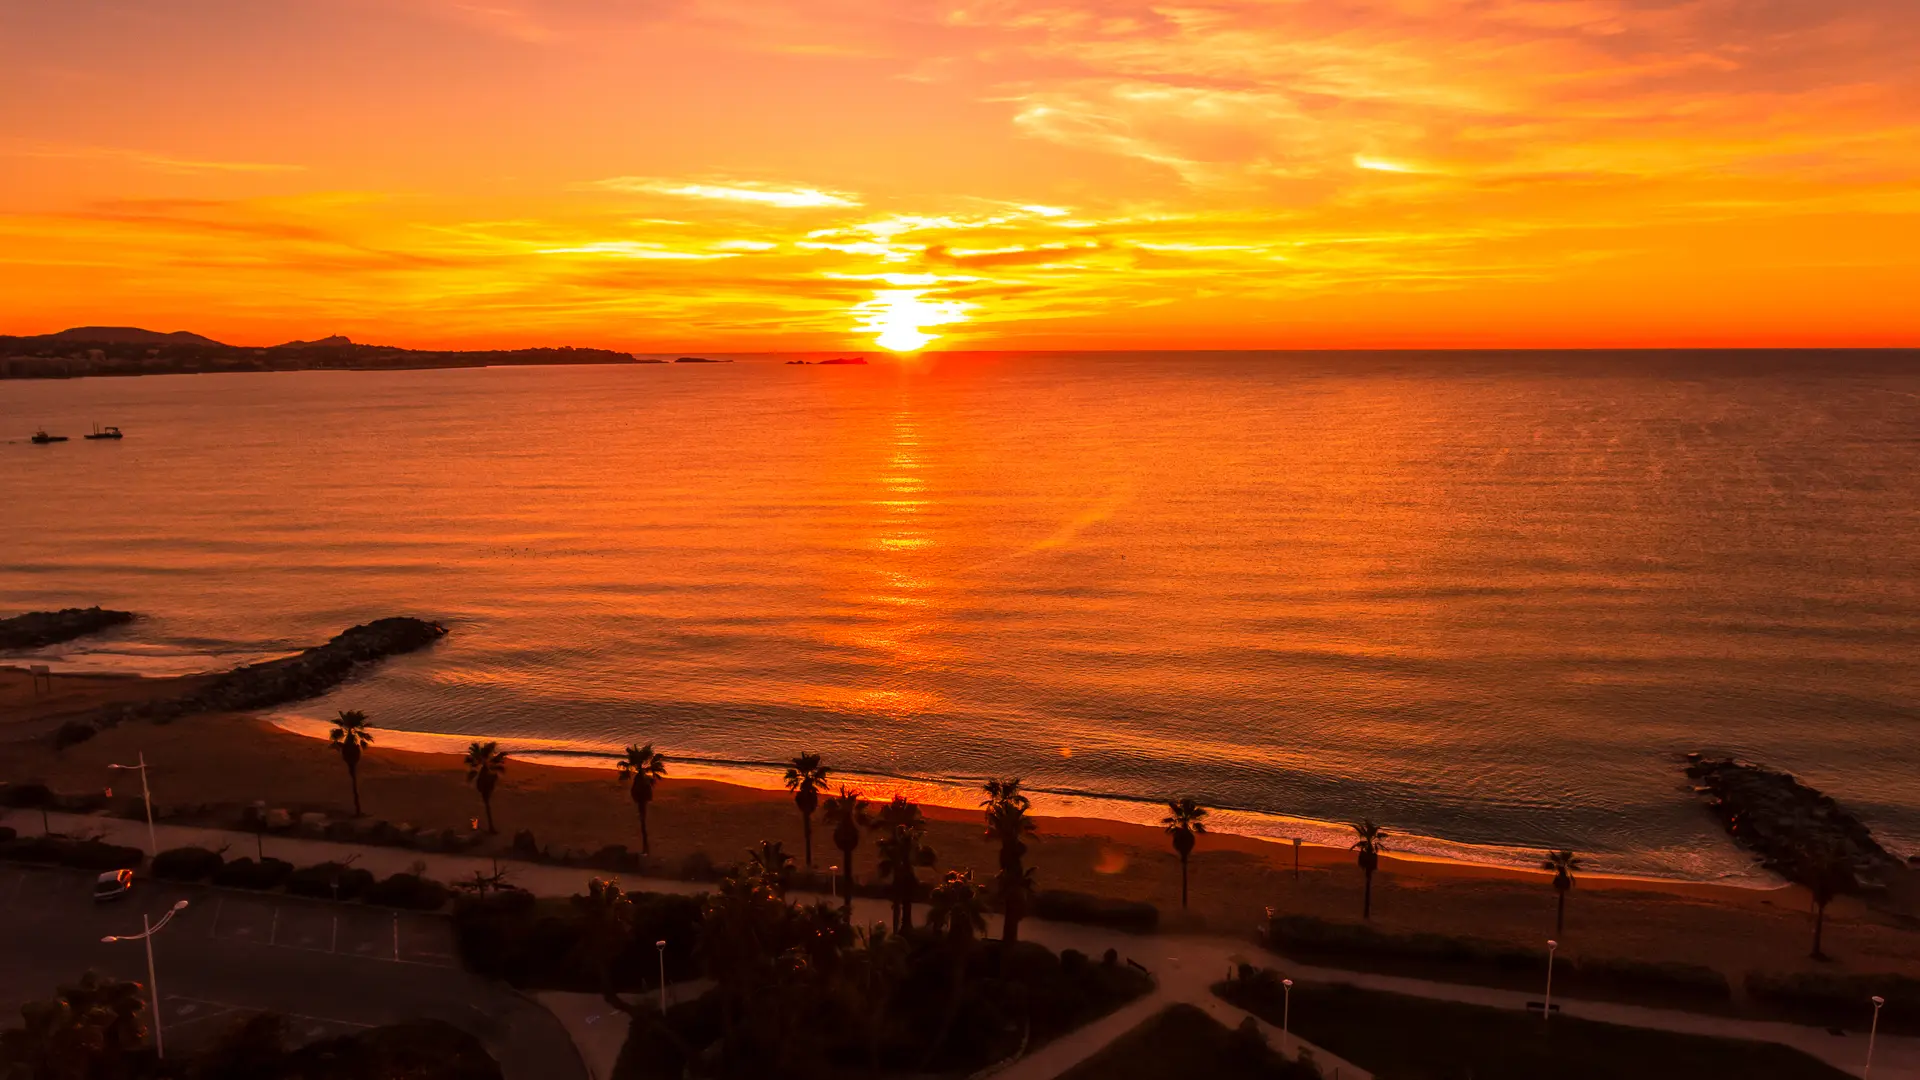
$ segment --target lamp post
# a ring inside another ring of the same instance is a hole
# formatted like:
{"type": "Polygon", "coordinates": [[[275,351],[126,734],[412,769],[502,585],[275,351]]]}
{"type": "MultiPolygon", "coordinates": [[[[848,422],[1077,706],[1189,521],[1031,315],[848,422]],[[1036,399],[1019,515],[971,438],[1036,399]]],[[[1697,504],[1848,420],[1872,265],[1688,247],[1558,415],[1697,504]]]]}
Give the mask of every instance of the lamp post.
{"type": "Polygon", "coordinates": [[[840,869],[839,865],[835,864],[830,867],[830,896],[834,899],[838,899],[837,889],[837,885],[840,869]]]}
{"type": "Polygon", "coordinates": [[[655,941],[659,961],[660,983],[660,1010],[663,1018],[667,1012],[667,985],[664,962],[664,952],[667,942],[663,939],[655,941]]]}
{"type": "Polygon", "coordinates": [[[138,755],[139,764],[131,766],[115,764],[109,764],[109,769],[117,770],[138,771],[140,775],[149,834],[149,844],[148,855],[150,859],[157,855],[157,845],[155,838],[149,785],[147,779],[147,764],[144,760],[144,751],[138,755]]]}
{"type": "Polygon", "coordinates": [[[152,937],[166,926],[174,916],[189,906],[185,899],[177,902],[157,924],[151,923],[149,917],[143,913],[143,932],[138,935],[105,936],[102,943],[114,943],[120,941],[139,940],[144,942],[149,973],[148,989],[153,1018],[157,1057],[164,1058],[164,1045],[161,1016],[152,943],[152,937]]]}
{"type": "Polygon", "coordinates": [[[1885,1002],[1883,996],[1875,995],[1871,999],[1874,1009],[1870,1029],[1869,1042],[1863,1076],[1870,1075],[1877,1033],[1877,1023],[1879,1014],[1885,1002]]]}
{"type": "Polygon", "coordinates": [[[1282,1051],[1283,1055],[1291,1054],[1290,1039],[1290,994],[1293,983],[1293,979],[1282,979],[1283,991],[1283,1042],[1282,1051]]]}
{"type": "Polygon", "coordinates": [[[1551,989],[1555,954],[1557,949],[1557,941],[1550,938],[1547,942],[1549,954],[1545,995],[1545,1000],[1543,1004],[1543,1021],[1550,1019],[1552,1003],[1551,996],[1551,989]]]}

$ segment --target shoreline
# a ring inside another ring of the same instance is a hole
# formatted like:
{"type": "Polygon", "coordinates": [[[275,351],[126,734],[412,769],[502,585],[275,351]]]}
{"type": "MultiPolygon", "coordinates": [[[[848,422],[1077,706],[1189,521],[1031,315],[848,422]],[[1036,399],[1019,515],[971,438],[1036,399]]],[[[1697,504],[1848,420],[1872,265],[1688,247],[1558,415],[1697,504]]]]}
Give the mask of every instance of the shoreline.
{"type": "MultiPolygon", "coordinates": [[[[1345,851],[1350,824],[1237,808],[1209,807],[1209,836],[1237,836],[1291,855],[1292,837],[1300,837],[1303,850],[1345,851]],[[1244,827],[1278,823],[1288,828],[1287,832],[1257,832],[1244,827]]],[[[1479,845],[1393,830],[1394,845],[1413,843],[1429,850],[1394,846],[1386,852],[1397,861],[1476,871],[1507,871],[1544,877],[1536,867],[1546,851],[1517,845],[1479,845]]],[[[1152,800],[1025,787],[1037,816],[1051,821],[1072,820],[1157,829],[1163,804],[1152,800]],[[1098,811],[1139,807],[1138,815],[1098,811]]],[[[832,787],[844,781],[864,794],[884,799],[899,791],[928,809],[975,814],[975,785],[963,781],[834,768],[832,787]]],[[[670,777],[714,782],[757,792],[785,793],[780,764],[675,757],[668,753],[670,777]]],[[[497,739],[512,758],[567,769],[612,771],[618,753],[573,747],[561,741],[522,737],[497,739]]],[[[1626,884],[1715,886],[1767,893],[1786,888],[1787,881],[1756,866],[1752,876],[1697,877],[1589,869],[1581,878],[1626,884]]],[[[461,755],[469,742],[495,737],[376,728],[387,747],[444,757],[461,755]]],[[[274,710],[262,717],[273,726],[301,738],[325,743],[331,720],[274,710]]],[[[1588,853],[1584,859],[1605,858],[1588,853]]]]}

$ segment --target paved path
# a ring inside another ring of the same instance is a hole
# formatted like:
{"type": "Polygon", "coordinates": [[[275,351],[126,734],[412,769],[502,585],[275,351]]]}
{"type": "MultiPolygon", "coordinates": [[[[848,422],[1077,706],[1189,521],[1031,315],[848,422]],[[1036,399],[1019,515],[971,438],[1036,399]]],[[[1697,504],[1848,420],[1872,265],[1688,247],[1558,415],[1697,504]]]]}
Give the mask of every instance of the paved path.
{"type": "MultiPolygon", "coordinates": [[[[1071,947],[1096,957],[1111,947],[1153,972],[1159,985],[1153,996],[1040,1049],[998,1075],[1016,1080],[1049,1080],[1125,1031],[1123,1015],[1139,1021],[1153,1014],[1147,1003],[1191,1002],[1221,1017],[1209,988],[1242,961],[1280,968],[1299,982],[1342,982],[1368,989],[1503,1008],[1522,1009],[1532,993],[1309,966],[1285,961],[1248,942],[1222,937],[1128,934],[1099,928],[1029,919],[1022,923],[1022,937],[1058,950],[1071,947]]],[[[1853,1075],[1863,1075],[1867,1039],[1863,1032],[1836,1036],[1821,1028],[1605,1002],[1559,999],[1562,1015],[1683,1033],[1776,1042],[1792,1046],[1853,1075]]],[[[312,840],[270,837],[265,842],[268,855],[301,865],[355,856],[355,865],[382,876],[424,864],[426,875],[448,881],[470,877],[475,870],[490,871],[496,861],[488,857],[431,853],[312,840]]],[[[580,893],[585,880],[602,872],[498,859],[510,882],[542,896],[580,893]]],[[[54,829],[74,835],[100,835],[111,842],[146,847],[146,823],[108,817],[56,814],[50,816],[54,829]]],[[[229,847],[235,856],[254,853],[255,837],[251,833],[162,824],[155,827],[160,846],[229,847]]],[[[1872,1076],[1889,1080],[1920,1080],[1920,1038],[1883,1036],[1878,1039],[1872,1076]]],[[[705,883],[625,876],[622,883],[634,889],[685,894],[706,891],[705,883]]],[[[855,901],[856,920],[885,920],[890,912],[884,900],[862,898],[855,901]]],[[[15,811],[6,822],[24,834],[39,833],[41,814],[15,811]]],[[[1342,1062],[1342,1080],[1366,1075],[1342,1062]]],[[[1331,1077],[1333,1056],[1314,1051],[1331,1077]]]]}

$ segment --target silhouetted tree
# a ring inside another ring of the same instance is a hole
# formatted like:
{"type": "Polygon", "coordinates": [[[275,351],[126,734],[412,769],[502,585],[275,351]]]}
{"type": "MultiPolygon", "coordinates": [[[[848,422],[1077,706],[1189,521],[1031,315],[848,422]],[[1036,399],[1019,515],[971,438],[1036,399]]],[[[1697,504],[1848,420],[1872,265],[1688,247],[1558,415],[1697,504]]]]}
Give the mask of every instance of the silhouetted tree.
{"type": "Polygon", "coordinates": [[[146,1037],[144,988],[137,982],[113,979],[89,970],[73,985],[58,988],[52,1001],[30,1001],[20,1007],[21,1027],[0,1032],[0,1076],[40,1080],[88,1080],[131,1075],[132,1056],[142,1050],[146,1037]]]}
{"type": "Polygon", "coordinates": [[[897,794],[876,813],[873,828],[882,835],[876,846],[879,859],[878,874],[889,882],[895,932],[911,929],[913,923],[912,907],[918,891],[917,868],[934,866],[936,856],[934,850],[924,842],[925,820],[920,808],[902,795],[897,794]]]}
{"type": "Polygon", "coordinates": [[[654,785],[666,775],[666,758],[655,751],[650,743],[643,746],[628,745],[617,767],[621,780],[629,783],[629,795],[636,807],[641,827],[643,854],[650,854],[650,837],[648,831],[648,808],[653,798],[654,785]]]}
{"type": "Polygon", "coordinates": [[[1170,836],[1175,850],[1179,857],[1181,870],[1181,899],[1183,911],[1188,906],[1188,866],[1190,856],[1196,845],[1196,835],[1207,831],[1203,820],[1209,811],[1190,796],[1168,802],[1168,814],[1163,819],[1163,827],[1170,836]]]}
{"type": "Polygon", "coordinates": [[[497,741],[480,742],[476,741],[470,745],[464,760],[468,770],[467,777],[482,799],[489,834],[497,834],[491,807],[491,798],[508,763],[508,755],[499,749],[497,741]]]}
{"type": "Polygon", "coordinates": [[[793,884],[795,869],[791,856],[785,853],[783,844],[778,841],[762,841],[759,846],[748,851],[751,870],[761,878],[778,898],[784,899],[793,884]]]}
{"type": "Polygon", "coordinates": [[[1813,846],[1800,854],[1793,877],[1809,889],[1815,910],[1814,932],[1811,956],[1818,961],[1830,959],[1823,951],[1824,916],[1828,905],[1840,896],[1854,891],[1859,887],[1854,864],[1848,853],[1836,844],[1827,843],[1813,846]]]}
{"type": "Polygon", "coordinates": [[[1024,857],[1028,850],[1026,838],[1035,834],[1035,826],[1028,814],[1030,801],[1019,792],[1020,780],[989,779],[984,787],[988,797],[983,803],[987,837],[999,845],[999,871],[992,886],[1003,911],[1003,941],[1018,941],[1018,924],[1025,916],[1034,888],[1033,869],[1024,865],[1024,857]]]}
{"type": "Polygon", "coordinates": [[[786,786],[795,793],[794,800],[803,820],[803,842],[805,865],[810,871],[814,865],[811,844],[811,820],[819,801],[819,792],[825,786],[829,770],[819,753],[803,752],[792,759],[785,775],[786,786]]]}
{"type": "Polygon", "coordinates": [[[1363,908],[1363,919],[1370,919],[1372,879],[1379,863],[1379,854],[1384,848],[1383,842],[1389,834],[1369,818],[1351,825],[1358,837],[1349,849],[1358,852],[1357,860],[1364,877],[1363,908]]]}
{"type": "Polygon", "coordinates": [[[615,880],[593,878],[588,883],[586,894],[574,895],[572,902],[582,916],[581,933],[576,945],[576,958],[597,973],[603,998],[616,1006],[623,1005],[615,991],[613,975],[615,961],[633,943],[633,903],[615,880]]]}
{"type": "Polygon", "coordinates": [[[926,1050],[920,1066],[923,1071],[946,1042],[962,1001],[967,961],[973,941],[986,927],[983,892],[974,883],[971,871],[949,871],[930,894],[927,926],[931,932],[945,940],[951,964],[951,986],[948,1005],[943,1015],[941,1026],[926,1050]]]}
{"type": "Polygon", "coordinates": [[[1549,851],[1541,865],[1543,869],[1553,871],[1552,885],[1557,894],[1556,925],[1556,939],[1564,933],[1564,912],[1568,893],[1575,883],[1574,872],[1582,868],[1580,859],[1570,850],[1549,851]]]}
{"type": "Polygon", "coordinates": [[[854,882],[853,857],[864,831],[871,823],[867,800],[848,786],[842,785],[838,794],[827,798],[824,807],[826,819],[833,824],[833,840],[842,855],[843,902],[848,912],[852,909],[854,882]]]}
{"type": "Polygon", "coordinates": [[[358,710],[339,711],[336,722],[329,734],[329,742],[337,751],[349,774],[355,817],[362,816],[361,799],[357,784],[357,770],[365,747],[372,744],[374,740],[365,714],[358,710]]]}

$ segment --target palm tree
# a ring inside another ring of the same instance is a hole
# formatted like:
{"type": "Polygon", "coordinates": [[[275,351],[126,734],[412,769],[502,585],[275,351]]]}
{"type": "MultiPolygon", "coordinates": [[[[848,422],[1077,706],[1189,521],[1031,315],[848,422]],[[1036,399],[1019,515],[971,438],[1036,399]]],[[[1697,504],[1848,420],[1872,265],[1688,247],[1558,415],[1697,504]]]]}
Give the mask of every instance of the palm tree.
{"type": "Polygon", "coordinates": [[[617,881],[594,878],[589,881],[586,894],[572,897],[574,905],[582,914],[581,934],[577,944],[578,957],[598,974],[603,997],[610,1002],[618,1002],[613,983],[613,969],[616,961],[632,942],[634,933],[632,900],[623,892],[617,881]]]}
{"type": "Polygon", "coordinates": [[[1180,859],[1182,909],[1188,905],[1188,868],[1189,858],[1196,845],[1196,835],[1207,832],[1203,819],[1208,815],[1208,810],[1191,797],[1182,797],[1167,803],[1169,812],[1162,822],[1165,831],[1171,836],[1172,844],[1180,859]]]}
{"type": "Polygon", "coordinates": [[[1828,843],[1813,847],[1802,853],[1792,876],[1809,889],[1815,909],[1814,935],[1811,956],[1817,960],[1829,960],[1822,948],[1825,909],[1838,896],[1856,891],[1858,885],[1853,862],[1846,851],[1837,844],[1828,843]]]}
{"type": "Polygon", "coordinates": [[[1035,834],[1035,826],[1027,812],[1031,803],[1018,791],[1020,781],[1016,780],[989,780],[985,787],[989,798],[983,803],[987,838],[999,844],[999,872],[993,884],[1003,909],[1003,941],[1018,941],[1018,926],[1026,911],[1027,903],[1034,890],[1033,870],[1023,864],[1027,849],[1026,838],[1035,834]]]}
{"type": "Polygon", "coordinates": [[[1565,905],[1568,893],[1575,883],[1573,872],[1582,869],[1581,861],[1572,850],[1549,851],[1541,864],[1541,868],[1554,873],[1552,884],[1558,895],[1556,917],[1556,939],[1563,935],[1565,905]]]}
{"type": "Polygon", "coordinates": [[[921,1061],[920,1068],[924,1071],[946,1041],[958,1014],[964,990],[966,965],[972,944],[978,934],[984,932],[986,924],[982,890],[975,886],[971,871],[949,871],[929,895],[928,927],[937,936],[944,937],[951,954],[952,969],[950,998],[939,1029],[921,1061]]]}
{"type": "Polygon", "coordinates": [[[362,816],[361,801],[357,785],[357,770],[364,748],[374,742],[365,713],[358,710],[339,711],[336,723],[329,733],[329,741],[339,754],[349,774],[355,817],[362,816]]]}
{"type": "Polygon", "coordinates": [[[758,847],[748,849],[749,863],[753,872],[761,878],[777,897],[784,899],[793,884],[795,869],[791,856],[784,852],[784,845],[778,841],[762,841],[758,847]]]}
{"type": "Polygon", "coordinates": [[[628,745],[617,766],[619,777],[624,781],[630,780],[629,794],[636,807],[641,825],[643,854],[650,854],[650,838],[648,832],[648,807],[653,797],[654,786],[666,773],[666,758],[655,751],[650,743],[643,746],[628,745]]]}
{"type": "Polygon", "coordinates": [[[1350,849],[1358,852],[1357,862],[1364,876],[1363,919],[1370,919],[1372,877],[1378,866],[1379,854],[1384,848],[1383,842],[1389,834],[1369,818],[1351,825],[1358,837],[1350,849]]]}
{"type": "Polygon", "coordinates": [[[467,779],[472,783],[482,799],[489,833],[497,834],[491,808],[491,797],[508,763],[508,755],[499,749],[497,741],[477,742],[471,744],[464,760],[468,770],[467,779]]]}
{"type": "Polygon", "coordinates": [[[803,818],[803,840],[805,864],[810,871],[814,864],[811,845],[811,819],[819,801],[819,791],[826,785],[829,769],[824,764],[820,753],[804,752],[793,758],[785,775],[785,786],[795,792],[794,800],[803,818]]]}
{"type": "Polygon", "coordinates": [[[932,867],[936,858],[934,850],[924,843],[925,819],[920,807],[898,794],[876,814],[873,828],[883,834],[878,844],[879,874],[890,882],[895,932],[912,928],[912,904],[918,893],[917,867],[932,867]]]}
{"type": "Polygon", "coordinates": [[[833,837],[835,845],[842,853],[843,900],[848,911],[852,908],[854,881],[853,857],[863,832],[871,823],[867,800],[848,786],[842,785],[838,794],[828,798],[824,805],[826,819],[833,824],[833,837]]]}

